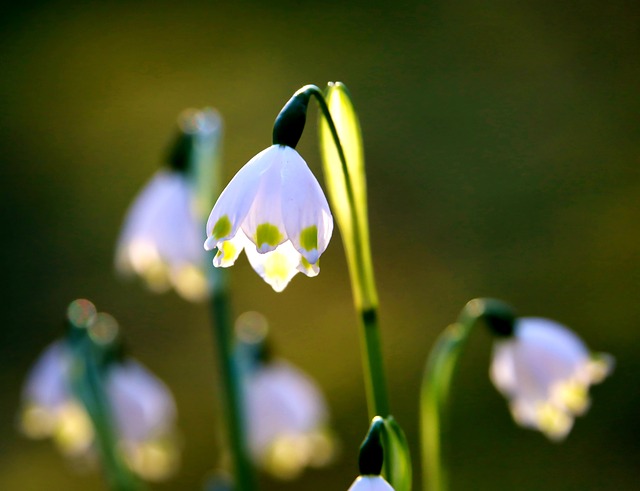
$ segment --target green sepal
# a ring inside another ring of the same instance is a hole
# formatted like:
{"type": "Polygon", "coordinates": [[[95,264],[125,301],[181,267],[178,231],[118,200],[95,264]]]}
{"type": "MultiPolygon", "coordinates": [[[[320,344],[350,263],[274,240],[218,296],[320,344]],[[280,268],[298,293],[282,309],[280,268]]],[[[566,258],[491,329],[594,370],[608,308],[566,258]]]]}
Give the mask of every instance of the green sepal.
{"type": "Polygon", "coordinates": [[[412,484],[412,465],[409,447],[406,437],[402,429],[393,416],[391,415],[383,419],[384,423],[383,439],[384,455],[384,469],[383,474],[386,479],[396,491],[410,491],[412,484]]]}

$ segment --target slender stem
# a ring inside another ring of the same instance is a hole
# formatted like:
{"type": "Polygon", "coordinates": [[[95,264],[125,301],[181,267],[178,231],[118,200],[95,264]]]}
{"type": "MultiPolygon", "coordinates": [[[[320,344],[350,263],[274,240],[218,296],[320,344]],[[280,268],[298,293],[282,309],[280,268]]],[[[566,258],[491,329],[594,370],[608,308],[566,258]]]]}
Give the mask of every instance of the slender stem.
{"type": "Polygon", "coordinates": [[[421,388],[420,404],[422,460],[423,483],[425,491],[446,491],[448,487],[448,467],[446,463],[445,453],[442,448],[443,436],[447,433],[448,425],[446,418],[446,412],[452,377],[460,355],[479,317],[469,308],[471,301],[461,313],[456,323],[449,326],[441,333],[427,360],[421,388]]]}
{"type": "MultiPolygon", "coordinates": [[[[213,267],[208,257],[202,269],[208,273],[211,315],[211,329],[218,361],[222,388],[221,396],[223,409],[224,426],[231,456],[231,466],[235,482],[233,487],[234,491],[250,491],[257,489],[254,469],[248,458],[242,383],[238,363],[234,354],[233,319],[229,296],[227,270],[213,267]]],[[[219,195],[221,182],[220,145],[222,122],[218,113],[212,110],[204,110],[193,113],[187,113],[182,123],[183,130],[192,133],[190,173],[193,182],[196,201],[196,212],[204,230],[209,210],[212,205],[211,201],[219,195]]]]}
{"type": "Polygon", "coordinates": [[[76,372],[75,386],[79,396],[91,420],[95,433],[96,443],[100,453],[104,470],[109,487],[115,491],[139,491],[143,489],[141,483],[126,466],[118,449],[118,443],[113,420],[104,386],[103,377],[95,359],[91,342],[87,339],[78,350],[78,361],[80,370],[76,372]]]}
{"type": "Polygon", "coordinates": [[[364,352],[363,361],[367,396],[368,400],[369,414],[371,418],[377,415],[386,418],[389,414],[388,396],[383,363],[377,313],[376,309],[360,310],[362,344],[364,352]]]}
{"type": "Polygon", "coordinates": [[[215,347],[217,351],[223,388],[223,408],[232,460],[233,474],[235,478],[234,489],[238,491],[251,491],[256,489],[256,480],[253,467],[248,458],[246,438],[245,417],[240,372],[233,350],[233,323],[227,285],[226,271],[219,268],[210,268],[210,278],[212,286],[211,302],[212,324],[212,332],[215,339],[215,347]]]}
{"type": "MultiPolygon", "coordinates": [[[[356,298],[365,298],[369,296],[355,294],[356,290],[362,290],[367,281],[365,273],[366,269],[373,270],[371,265],[365,265],[365,261],[370,258],[370,254],[364,254],[364,248],[371,246],[362,239],[354,191],[343,147],[340,141],[339,135],[323,93],[317,86],[309,85],[302,88],[299,92],[308,92],[316,98],[321,112],[328,126],[338,153],[341,165],[349,208],[354,249],[355,271],[352,271],[352,288],[354,292],[354,301],[360,320],[360,324],[363,368],[368,405],[369,419],[378,416],[387,417],[389,413],[388,393],[385,378],[378,321],[377,303],[372,300],[365,305],[360,305],[356,298]]],[[[371,287],[375,293],[375,283],[371,287]]],[[[353,264],[348,260],[350,268],[353,264]]],[[[378,298],[376,293],[373,297],[378,298]]]]}

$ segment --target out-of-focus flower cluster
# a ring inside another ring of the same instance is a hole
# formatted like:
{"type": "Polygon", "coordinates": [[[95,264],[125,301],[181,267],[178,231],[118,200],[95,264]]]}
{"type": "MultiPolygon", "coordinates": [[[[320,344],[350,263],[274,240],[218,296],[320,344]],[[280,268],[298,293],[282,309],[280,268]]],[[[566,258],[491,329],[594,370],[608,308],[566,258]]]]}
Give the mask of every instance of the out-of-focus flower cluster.
{"type": "Polygon", "coordinates": [[[69,331],[66,337],[53,343],[45,349],[31,370],[23,390],[23,400],[20,421],[21,428],[27,436],[38,439],[51,438],[64,455],[82,463],[93,463],[96,459],[95,428],[82,400],[77,394],[75,377],[78,372],[76,346],[85,336],[102,349],[103,356],[100,367],[111,418],[122,456],[132,471],[146,480],[162,480],[173,474],[179,465],[179,449],[175,424],[177,414],[174,399],[168,387],[140,363],[122,353],[117,322],[110,314],[96,312],[94,305],[86,300],[75,300],[68,308],[69,331]]]}

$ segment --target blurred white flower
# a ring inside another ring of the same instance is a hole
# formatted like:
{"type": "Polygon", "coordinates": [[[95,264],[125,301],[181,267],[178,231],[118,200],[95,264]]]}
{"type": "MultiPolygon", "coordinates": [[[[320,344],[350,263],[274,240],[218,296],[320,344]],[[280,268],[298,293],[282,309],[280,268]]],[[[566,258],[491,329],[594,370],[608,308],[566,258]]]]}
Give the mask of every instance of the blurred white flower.
{"type": "Polygon", "coordinates": [[[323,395],[313,380],[295,367],[284,361],[274,361],[261,364],[248,375],[245,386],[249,449],[253,459],[268,471],[280,478],[289,479],[296,477],[306,466],[318,467],[327,464],[333,457],[335,450],[335,442],[328,429],[328,410],[323,395]]]}
{"type": "Polygon", "coordinates": [[[90,450],[94,435],[91,423],[83,407],[73,395],[70,388],[70,373],[72,362],[72,356],[66,341],[57,341],[46,348],[32,369],[28,377],[22,394],[23,404],[20,421],[23,432],[30,438],[38,439],[51,437],[63,454],[70,456],[80,456],[90,450]]]}
{"type": "Polygon", "coordinates": [[[131,358],[109,366],[106,381],[106,391],[116,424],[121,446],[123,450],[128,464],[135,473],[148,480],[161,480],[174,473],[179,463],[179,456],[175,441],[175,425],[177,413],[173,397],[169,389],[164,383],[138,362],[131,358]]]}
{"type": "Polygon", "coordinates": [[[206,226],[207,238],[205,245],[206,250],[219,249],[213,261],[216,267],[227,267],[233,265],[243,248],[254,270],[278,292],[283,290],[295,274],[302,272],[308,276],[316,276],[319,272],[319,259],[329,243],[333,228],[333,220],[325,195],[305,162],[295,149],[285,145],[273,145],[251,159],[233,178],[222,193],[212,210],[206,226]]]}
{"type": "Polygon", "coordinates": [[[613,361],[609,355],[592,355],[579,337],[567,328],[550,320],[538,318],[521,318],[516,320],[513,335],[496,341],[490,371],[491,379],[500,392],[509,400],[512,415],[518,424],[539,430],[552,440],[559,441],[566,437],[573,424],[574,417],[583,414],[589,407],[588,389],[592,384],[600,382],[611,372],[613,361]]]}
{"type": "Polygon", "coordinates": [[[203,299],[207,292],[207,284],[203,269],[205,257],[202,247],[202,238],[200,226],[195,213],[192,186],[183,172],[171,170],[161,170],[156,173],[133,203],[127,213],[117,246],[116,255],[116,267],[121,273],[128,274],[134,273],[142,277],[153,291],[164,291],[173,286],[179,294],[189,300],[195,301],[203,299]]]}
{"type": "MultiPolygon", "coordinates": [[[[172,394],[164,384],[139,363],[130,358],[123,361],[114,361],[107,369],[105,381],[106,390],[121,447],[126,460],[132,470],[145,479],[158,480],[167,477],[175,471],[179,462],[175,431],[176,409],[172,394]]],[[[66,341],[57,341],[45,349],[28,376],[23,393],[23,407],[20,420],[24,433],[31,438],[52,438],[62,453],[70,457],[91,460],[94,453],[94,433],[91,421],[83,405],[73,392],[71,381],[74,354],[66,341]]]]}
{"type": "Polygon", "coordinates": [[[393,491],[394,489],[382,476],[378,475],[368,475],[366,476],[359,476],[354,482],[349,489],[349,491],[393,491]]]}

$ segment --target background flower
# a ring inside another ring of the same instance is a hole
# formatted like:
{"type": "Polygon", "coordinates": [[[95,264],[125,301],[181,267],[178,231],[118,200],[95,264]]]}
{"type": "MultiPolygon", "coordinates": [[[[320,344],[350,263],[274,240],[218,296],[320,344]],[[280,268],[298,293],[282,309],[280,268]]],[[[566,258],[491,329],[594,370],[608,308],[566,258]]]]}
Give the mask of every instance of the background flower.
{"type": "Polygon", "coordinates": [[[553,440],[562,440],[571,429],[574,417],[583,414],[589,407],[588,389],[590,385],[602,381],[612,369],[612,359],[604,355],[592,355],[577,335],[563,326],[550,320],[537,318],[521,318],[516,321],[513,336],[495,340],[493,359],[490,372],[494,384],[509,400],[512,415],[520,425],[537,429],[553,440]]]}

